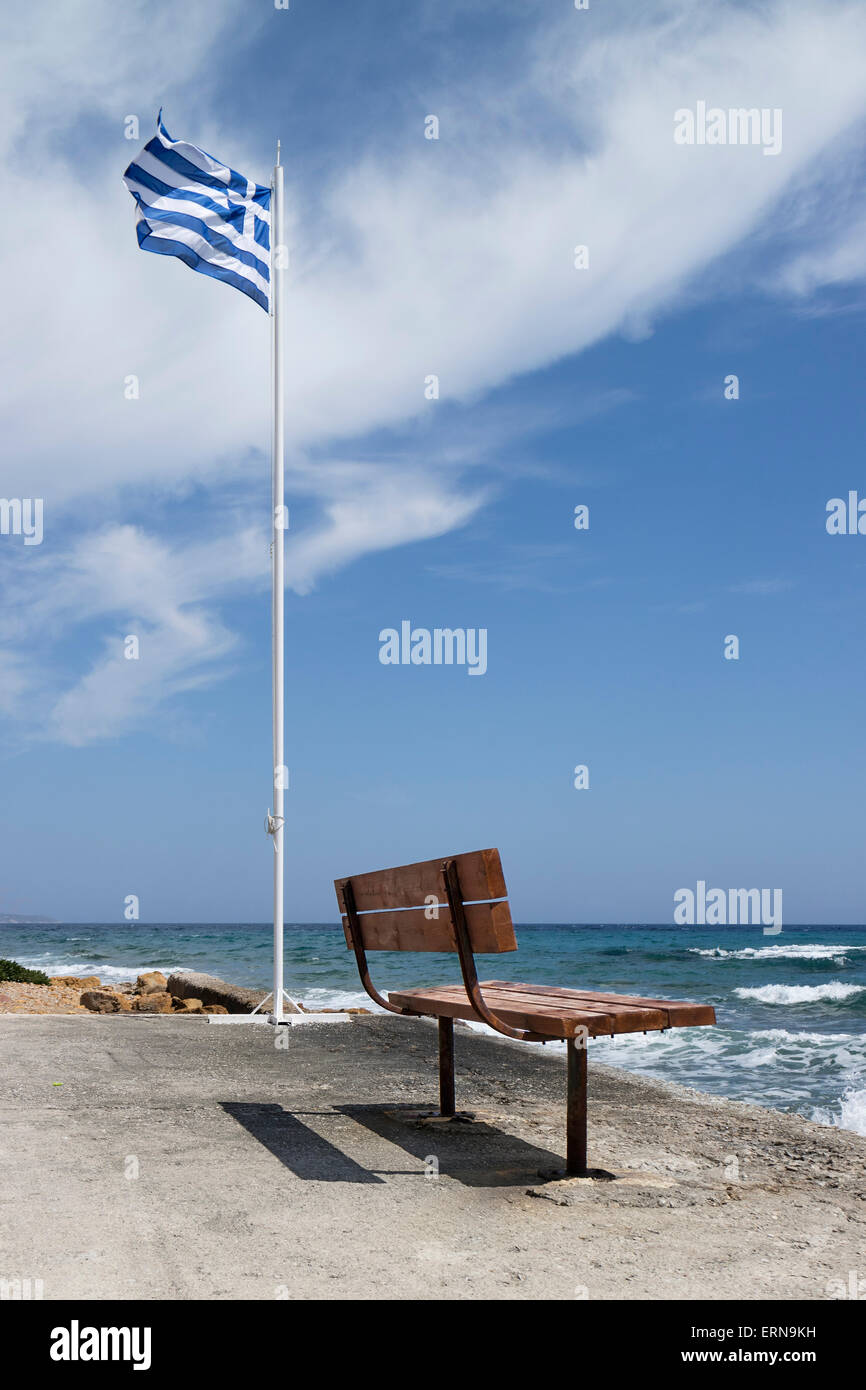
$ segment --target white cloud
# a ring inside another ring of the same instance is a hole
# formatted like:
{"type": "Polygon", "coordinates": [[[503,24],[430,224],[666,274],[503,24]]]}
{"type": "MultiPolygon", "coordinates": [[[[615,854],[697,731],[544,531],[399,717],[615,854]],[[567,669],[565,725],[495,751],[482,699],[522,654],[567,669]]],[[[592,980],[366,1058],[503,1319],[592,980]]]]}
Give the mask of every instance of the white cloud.
{"type": "Polygon", "coordinates": [[[22,708],[25,701],[31,698],[33,690],[39,683],[36,674],[28,662],[25,652],[7,649],[0,649],[0,713],[7,717],[15,717],[22,708]]]}
{"type": "Polygon", "coordinates": [[[852,225],[840,228],[820,243],[811,245],[808,250],[791,258],[781,271],[776,282],[776,288],[793,295],[804,298],[825,287],[862,282],[866,277],[866,215],[852,225]]]}
{"type": "MultiPolygon", "coordinates": [[[[485,492],[478,487],[472,492],[450,493],[440,480],[433,480],[422,472],[416,477],[404,470],[347,465],[345,481],[325,503],[323,522],[288,545],[286,560],[287,583],[301,593],[308,592],[318,578],[368,553],[438,536],[465,524],[484,500],[485,492]]],[[[332,477],[340,472],[332,467],[328,470],[332,477]]]]}
{"type": "MultiPolygon", "coordinates": [[[[472,146],[472,113],[458,107],[449,116],[461,136],[449,150],[449,121],[437,146],[421,140],[412,156],[370,155],[321,191],[308,222],[294,226],[288,343],[288,429],[290,446],[305,448],[409,420],[424,410],[423,377],[436,371],[445,397],[463,401],[668,307],[689,279],[755,227],[785,188],[863,112],[866,17],[862,7],[792,4],[751,15],[739,6],[716,6],[711,24],[697,4],[676,6],[659,20],[587,38],[570,25],[540,45],[510,106],[547,95],[572,132],[572,147],[551,146],[505,117],[498,142],[486,122],[483,148],[472,146]],[[698,99],[783,107],[784,151],[772,160],[751,147],[681,147],[673,143],[673,111],[698,99]],[[574,271],[570,249],[579,241],[590,246],[591,270],[574,271]]],[[[7,305],[16,352],[5,379],[11,479],[38,476],[45,494],[57,499],[136,483],[174,486],[181,479],[226,476],[267,441],[267,349],[265,317],[249,301],[191,275],[184,266],[139,253],[132,232],[132,206],[118,176],[134,148],[121,138],[124,87],[152,85],[128,75],[139,34],[121,6],[84,6],[80,24],[98,31],[99,45],[81,80],[63,87],[68,124],[87,102],[117,111],[117,140],[101,150],[85,184],[54,150],[35,171],[18,157],[15,172],[29,216],[25,242],[14,218],[1,231],[18,272],[7,305]],[[124,401],[121,383],[128,372],[141,377],[141,401],[124,401]],[[69,465],[85,452],[86,467],[69,465]]],[[[176,49],[169,22],[148,41],[175,75],[195,65],[194,25],[185,23],[176,49]]],[[[240,157],[226,131],[185,131],[262,178],[253,149],[240,157]]],[[[37,103],[52,76],[47,56],[38,85],[27,75],[22,100],[37,103]]],[[[235,6],[207,6],[215,38],[235,6]]],[[[57,73],[77,69],[57,44],[57,73]]],[[[206,71],[210,49],[198,55],[206,71]]]]}
{"type": "MultiPolygon", "coordinates": [[[[503,90],[495,70],[485,72],[442,113],[441,139],[403,154],[376,148],[321,189],[295,188],[289,167],[289,203],[310,213],[293,224],[287,375],[291,489],[315,501],[319,515],[288,546],[289,579],[299,591],[358,556],[465,525],[483,498],[467,459],[431,451],[410,463],[352,462],[353,439],[430,415],[423,378],[438,373],[444,399],[471,404],[494,388],[620,331],[640,336],[711,264],[768,221],[791,186],[807,191],[865,109],[866,13],[861,5],[789,3],[750,8],[682,1],[617,21],[605,14],[591,30],[575,15],[540,27],[521,80],[503,90]],[[784,124],[783,152],[772,160],[753,147],[681,147],[673,142],[673,112],[700,99],[724,106],[781,107],[784,124]],[[572,268],[574,244],[590,246],[590,270],[572,268]]],[[[270,149],[239,148],[248,138],[214,120],[210,76],[220,42],[250,8],[228,0],[121,6],[83,0],[55,27],[53,6],[35,5],[15,15],[5,102],[4,171],[27,215],[0,223],[5,261],[16,269],[5,300],[8,354],[0,419],[8,454],[3,491],[46,498],[47,546],[64,507],[87,519],[93,533],[52,563],[71,568],[67,620],[114,622],[138,594],[151,593],[141,616],[165,642],[165,664],[146,691],[124,704],[123,671],[98,637],[90,675],[54,700],[51,728],[67,740],[125,727],[161,698],[218,666],[232,645],[213,608],[231,585],[262,583],[256,527],[231,541],[232,567],[211,563],[228,548],[221,534],[191,547],[201,569],[151,537],[114,526],[127,488],[172,491],[202,480],[212,488],[258,477],[265,505],[268,357],[266,318],[252,303],[135,246],[131,203],[119,177],[135,147],[122,139],[122,117],[138,112],[146,139],[153,106],[165,97],[169,127],[261,179],[270,149]],[[85,167],[75,161],[94,116],[114,123],[116,140],[88,142],[85,167]],[[140,377],[141,400],[124,400],[123,378],[140,377]],[[192,660],[180,659],[185,631],[192,660]],[[182,94],[200,91],[198,109],[182,94]]],[[[842,218],[823,280],[861,273],[863,233],[842,218]]],[[[806,293],[816,275],[791,259],[786,289],[806,293]]],[[[32,589],[32,604],[51,618],[53,600],[32,589]]]]}
{"type": "MultiPolygon", "coordinates": [[[[0,712],[26,721],[33,738],[49,738],[77,746],[139,728],[173,697],[223,678],[239,640],[221,621],[215,606],[228,595],[267,590],[270,571],[265,528],[242,525],[195,543],[168,544],[131,525],[115,525],[82,537],[66,550],[22,551],[6,585],[6,600],[0,626],[0,712]],[[61,642],[71,629],[95,623],[103,630],[95,657],[83,675],[65,673],[60,663],[61,642]],[[132,635],[138,640],[138,659],[125,656],[125,637],[132,635]],[[52,678],[38,677],[40,655],[52,678]]],[[[482,496],[455,496],[406,485],[405,477],[388,470],[345,466],[350,473],[348,487],[339,488],[340,468],[327,469],[334,495],[326,504],[323,524],[304,532],[287,552],[287,582],[300,593],[307,592],[319,576],[367,553],[445,532],[466,522],[482,496]]]]}
{"type": "Polygon", "coordinates": [[[173,695],[216,679],[237,640],[201,599],[212,601],[235,583],[252,580],[257,568],[255,538],[248,532],[191,547],[172,548],[131,526],[110,527],[78,541],[63,555],[29,552],[16,567],[7,587],[7,603],[0,621],[0,638],[16,642],[0,665],[0,700],[5,700],[6,713],[27,720],[31,738],[53,738],[77,746],[136,727],[173,695]],[[72,628],[99,623],[98,654],[83,677],[67,675],[62,666],[63,642],[72,628]],[[133,635],[139,643],[137,660],[125,656],[125,637],[133,635]],[[35,657],[41,657],[52,678],[34,679],[35,657]]]}

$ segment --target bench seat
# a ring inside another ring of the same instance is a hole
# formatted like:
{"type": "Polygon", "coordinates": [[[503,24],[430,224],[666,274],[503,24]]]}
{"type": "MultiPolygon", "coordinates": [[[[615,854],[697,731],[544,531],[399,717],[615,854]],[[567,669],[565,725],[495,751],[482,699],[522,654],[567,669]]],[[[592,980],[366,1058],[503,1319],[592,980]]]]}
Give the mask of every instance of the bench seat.
{"type": "MultiPolygon", "coordinates": [[[[479,982],[485,1003],[503,1022],[533,1033],[533,1040],[565,1039],[585,1030],[590,1037],[660,1030],[680,1026],[712,1025],[715,1021],[714,1009],[708,1005],[494,980],[479,982]]],[[[418,1015],[482,1021],[471,1004],[463,984],[389,991],[388,998],[392,1005],[418,1015]]]]}
{"type": "Polygon", "coordinates": [[[592,1172],[587,1165],[587,1054],[589,1038],[715,1024],[714,1008],[702,1004],[497,980],[479,982],[475,956],[511,952],[518,949],[498,850],[488,849],[371,872],[334,880],[348,949],[354,952],[361,982],[372,1000],[384,1010],[406,1016],[438,1019],[440,1117],[455,1118],[454,1020],[478,1021],[509,1038],[530,1043],[565,1041],[567,1082],[565,1174],[585,1176],[592,1172]],[[372,982],[366,953],[375,951],[448,952],[458,955],[462,983],[391,991],[386,998],[372,982]]]}

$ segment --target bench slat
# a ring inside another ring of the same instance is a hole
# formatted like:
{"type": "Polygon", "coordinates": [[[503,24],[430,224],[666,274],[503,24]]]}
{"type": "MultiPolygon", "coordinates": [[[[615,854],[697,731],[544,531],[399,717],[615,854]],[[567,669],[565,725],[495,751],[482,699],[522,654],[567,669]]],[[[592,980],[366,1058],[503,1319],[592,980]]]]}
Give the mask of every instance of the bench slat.
{"type": "MultiPolygon", "coordinates": [[[[581,1026],[585,1026],[592,1037],[597,1033],[610,1034],[613,1030],[613,1020],[609,1016],[592,1012],[542,1015],[530,1006],[516,1006],[513,1001],[503,999],[499,1001],[482,987],[485,1001],[500,1020],[514,1027],[527,1030],[545,1037],[564,1039],[575,1034],[581,1026]]],[[[462,986],[446,987],[434,996],[431,991],[415,990],[388,993],[389,1002],[419,1014],[479,1021],[462,986]],[[453,989],[453,993],[447,993],[448,988],[453,989]]]]}
{"type": "MultiPolygon", "coordinates": [[[[661,1029],[671,1026],[668,1010],[637,999],[632,1001],[630,1006],[605,1002],[590,993],[576,1000],[559,1000],[555,998],[497,988],[489,983],[481,988],[485,998],[487,988],[491,989],[491,996],[517,1007],[531,1008],[543,1016],[571,1016],[576,1012],[597,1014],[628,1024],[627,1032],[638,1028],[661,1029]]],[[[617,1028],[612,1031],[624,1031],[617,1028]]]]}
{"type": "MultiPolygon", "coordinates": [[[[583,998],[577,1003],[573,1001],[564,1002],[553,998],[544,998],[496,988],[490,981],[480,986],[484,999],[493,999],[516,1008],[529,1009],[540,1017],[553,1016],[571,1017],[576,1013],[589,1013],[603,1016],[607,1021],[611,1018],[631,1021],[635,1016],[649,1020],[647,1027],[664,1028],[668,1026],[667,1011],[657,1008],[643,1008],[640,1001],[635,1001],[638,1007],[627,1008],[621,1005],[608,1005],[598,1002],[590,995],[583,998]]],[[[424,987],[417,992],[429,999],[450,999],[456,989],[461,996],[466,993],[462,985],[424,987]]],[[[415,993],[411,988],[406,993],[415,993]]]]}
{"type": "MultiPolygon", "coordinates": [[[[423,952],[456,952],[456,942],[447,905],[439,908],[439,919],[427,919],[424,908],[412,908],[388,912],[369,912],[358,917],[365,951],[392,950],[423,952]]],[[[507,901],[468,904],[464,911],[473,953],[499,953],[516,950],[517,944],[507,901]]],[[[344,913],[342,920],[348,949],[353,948],[348,919],[344,913]]]]}
{"type": "MultiPolygon", "coordinates": [[[[423,906],[430,895],[442,901],[444,897],[441,870],[446,855],[432,860],[351,876],[357,911],[361,912],[423,906]]],[[[452,856],[457,867],[463,899],[467,902],[505,898],[507,893],[498,849],[486,849],[452,856]]],[[[341,890],[348,876],[334,881],[341,910],[345,911],[341,890]]]]}
{"type": "MultiPolygon", "coordinates": [[[[660,1001],[601,994],[506,982],[486,981],[480,987],[485,1003],[505,1023],[550,1037],[563,1038],[574,1035],[578,1028],[585,1027],[591,1037],[642,1031],[655,1031],[675,1026],[691,1026],[715,1023],[713,1007],[681,1001],[660,1001]]],[[[389,1000],[396,1005],[421,1014],[469,1019],[477,1018],[463,986],[455,985],[389,992],[389,1000]]]]}
{"type": "Polygon", "coordinates": [[[520,994],[528,992],[544,997],[552,996],[564,1000],[573,1000],[577,1007],[590,1000],[604,1007],[622,1006],[629,1007],[656,1008],[666,1011],[670,1020],[670,1026],[701,1026],[715,1023],[714,1007],[693,1002],[639,997],[603,992],[574,990],[565,988],[539,986],[528,984],[515,984],[505,981],[489,981],[490,988],[513,990],[520,994]]]}

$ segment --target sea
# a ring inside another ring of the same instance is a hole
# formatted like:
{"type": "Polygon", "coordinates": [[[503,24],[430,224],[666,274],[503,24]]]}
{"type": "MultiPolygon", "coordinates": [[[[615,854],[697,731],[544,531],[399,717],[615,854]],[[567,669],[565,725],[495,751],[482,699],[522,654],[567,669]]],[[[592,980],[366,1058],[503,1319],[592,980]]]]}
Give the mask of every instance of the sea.
{"type": "MultiPolygon", "coordinates": [[[[866,1134],[866,927],[793,926],[772,937],[753,927],[675,927],[668,925],[600,925],[532,924],[517,926],[518,952],[478,958],[479,976],[645,996],[695,1000],[715,1005],[718,1026],[594,1040],[589,1059],[690,1086],[705,1092],[800,1114],[818,1122],[866,1134]]],[[[104,982],[131,979],[144,970],[185,968],[210,973],[244,986],[268,988],[271,974],[271,926],[261,924],[128,924],[0,925],[0,955],[50,974],[98,974],[104,982]]],[[[361,987],[340,926],[296,924],[285,928],[286,989],[311,1009],[353,1004],[376,1008],[361,987]]],[[[370,955],[372,977],[381,990],[459,980],[454,955],[385,953],[370,955]]]]}

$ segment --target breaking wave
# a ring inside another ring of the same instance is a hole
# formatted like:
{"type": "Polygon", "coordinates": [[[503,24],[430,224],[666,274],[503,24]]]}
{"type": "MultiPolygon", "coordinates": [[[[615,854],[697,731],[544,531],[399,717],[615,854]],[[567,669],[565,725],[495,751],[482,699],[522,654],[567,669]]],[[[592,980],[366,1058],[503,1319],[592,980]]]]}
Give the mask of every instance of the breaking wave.
{"type": "Polygon", "coordinates": [[[866,947],[851,945],[845,946],[810,944],[782,944],[758,948],[744,948],[737,950],[728,950],[722,947],[708,948],[689,948],[689,953],[712,959],[749,960],[768,960],[781,959],[822,961],[829,960],[837,964],[846,964],[846,953],[866,950],[866,947]]]}
{"type": "Polygon", "coordinates": [[[864,986],[848,985],[838,981],[832,981],[825,984],[815,986],[772,984],[753,988],[743,987],[734,988],[733,994],[739,998],[770,1004],[790,1004],[813,1003],[826,1001],[841,1002],[866,993],[864,986]]]}

